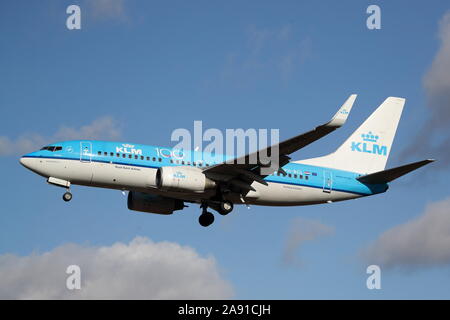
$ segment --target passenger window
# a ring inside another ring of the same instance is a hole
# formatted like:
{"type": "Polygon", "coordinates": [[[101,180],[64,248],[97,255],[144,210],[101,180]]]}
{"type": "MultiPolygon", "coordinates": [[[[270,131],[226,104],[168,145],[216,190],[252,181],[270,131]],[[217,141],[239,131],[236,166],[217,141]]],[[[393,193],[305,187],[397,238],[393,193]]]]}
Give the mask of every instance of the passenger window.
{"type": "Polygon", "coordinates": [[[59,146],[55,148],[55,151],[61,151],[62,149],[63,148],[59,146]]]}
{"type": "Polygon", "coordinates": [[[305,180],[308,180],[309,178],[309,176],[305,176],[305,180]]]}
{"type": "Polygon", "coordinates": [[[190,162],[188,160],[187,165],[190,165],[190,162]]]}
{"type": "Polygon", "coordinates": [[[158,158],[158,161],[161,162],[163,160],[160,158],[158,158]]]}
{"type": "Polygon", "coordinates": [[[100,151],[98,151],[98,155],[101,155],[103,153],[100,151]]]}
{"type": "Polygon", "coordinates": [[[193,162],[193,166],[196,166],[197,165],[196,162],[193,162]]]}
{"type": "Polygon", "coordinates": [[[294,174],[294,178],[297,178],[297,174],[294,174]]]}
{"type": "Polygon", "coordinates": [[[125,158],[126,158],[126,154],[123,154],[122,157],[125,158]]]}
{"type": "Polygon", "coordinates": [[[156,158],[154,157],[153,156],[152,161],[156,161],[156,158]]]}
{"type": "Polygon", "coordinates": [[[184,165],[186,163],[183,161],[181,161],[181,164],[184,165]]]}
{"type": "Polygon", "coordinates": [[[170,163],[173,163],[173,160],[171,158],[170,163]]]}
{"type": "Polygon", "coordinates": [[[143,160],[144,160],[144,156],[140,156],[140,159],[143,160]]]}
{"type": "Polygon", "coordinates": [[[135,159],[138,159],[138,157],[139,156],[135,155],[135,159]]]}
{"type": "Polygon", "coordinates": [[[130,158],[131,160],[132,156],[131,153],[130,155],[129,153],[128,158],[130,158]]]}
{"type": "Polygon", "coordinates": [[[110,155],[111,157],[115,155],[114,154],[113,152],[110,152],[110,155]]]}
{"type": "Polygon", "coordinates": [[[288,177],[291,178],[291,174],[288,174],[288,177]]]}
{"type": "Polygon", "coordinates": [[[176,164],[179,164],[179,160],[176,160],[176,164]]]}
{"type": "Polygon", "coordinates": [[[120,154],[118,153],[115,154],[117,155],[115,156],[120,157],[120,154]]]}
{"type": "Polygon", "coordinates": [[[104,152],[104,156],[107,156],[109,154],[106,152],[104,152]]]}
{"type": "Polygon", "coordinates": [[[299,175],[299,178],[302,179],[303,179],[303,175],[299,175]]]}
{"type": "Polygon", "coordinates": [[[147,156],[146,159],[148,162],[150,159],[150,157],[147,156]]]}
{"type": "Polygon", "coordinates": [[[201,167],[202,167],[202,163],[198,163],[198,166],[201,167]]]}

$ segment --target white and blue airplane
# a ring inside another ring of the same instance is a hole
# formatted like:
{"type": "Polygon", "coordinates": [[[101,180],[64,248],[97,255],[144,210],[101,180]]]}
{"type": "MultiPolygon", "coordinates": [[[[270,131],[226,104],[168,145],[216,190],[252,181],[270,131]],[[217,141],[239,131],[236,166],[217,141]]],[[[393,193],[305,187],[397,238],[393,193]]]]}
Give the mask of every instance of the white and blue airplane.
{"type": "Polygon", "coordinates": [[[222,215],[230,214],[235,204],[275,206],[291,206],[327,203],[352,199],[383,193],[388,190],[388,183],[435,160],[428,159],[385,170],[386,164],[405,102],[404,98],[388,97],[355,132],[333,153],[320,157],[290,162],[290,154],[329,134],[344,124],[357,96],[352,94],[330,121],[307,132],[278,143],[278,165],[270,175],[261,173],[268,167],[258,160],[261,151],[270,152],[275,145],[231,160],[225,156],[222,161],[215,163],[210,159],[217,159],[216,155],[178,150],[169,148],[117,142],[82,140],[60,142],[48,145],[37,151],[24,155],[20,160],[21,165],[46,178],[48,183],[66,188],[63,198],[66,202],[72,199],[70,188],[72,184],[128,191],[128,209],[137,211],[167,215],[184,208],[186,203],[197,203],[203,209],[198,221],[203,227],[213,224],[214,216],[207,208],[213,209],[222,215]],[[256,164],[249,161],[256,154],[256,164]]]}

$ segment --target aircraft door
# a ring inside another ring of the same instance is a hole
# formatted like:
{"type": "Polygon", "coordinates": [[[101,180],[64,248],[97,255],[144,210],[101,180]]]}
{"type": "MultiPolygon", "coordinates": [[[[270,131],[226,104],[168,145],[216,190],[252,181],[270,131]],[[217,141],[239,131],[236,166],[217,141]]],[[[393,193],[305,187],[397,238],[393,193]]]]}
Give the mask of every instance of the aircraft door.
{"type": "Polygon", "coordinates": [[[84,142],[80,142],[80,161],[89,163],[91,162],[92,154],[92,143],[87,141],[82,141],[84,142]]]}
{"type": "Polygon", "coordinates": [[[324,171],[323,174],[324,178],[323,183],[323,192],[330,193],[331,193],[332,189],[333,180],[332,179],[332,173],[329,171],[324,171]]]}

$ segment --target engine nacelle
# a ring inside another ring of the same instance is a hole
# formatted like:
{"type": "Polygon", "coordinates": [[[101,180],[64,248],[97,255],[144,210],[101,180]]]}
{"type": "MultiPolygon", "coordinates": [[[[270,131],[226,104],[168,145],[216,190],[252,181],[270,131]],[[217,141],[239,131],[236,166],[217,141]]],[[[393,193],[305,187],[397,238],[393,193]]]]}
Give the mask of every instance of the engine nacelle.
{"type": "Polygon", "coordinates": [[[130,191],[128,195],[127,206],[128,204],[128,209],[136,211],[151,213],[168,215],[173,213],[173,211],[180,210],[184,208],[184,202],[181,200],[171,198],[161,197],[161,196],[144,193],[130,191]]]}
{"type": "Polygon", "coordinates": [[[163,167],[159,168],[156,174],[156,184],[159,189],[166,191],[191,192],[203,192],[208,189],[212,189],[216,186],[215,182],[207,178],[200,168],[185,166],[179,166],[177,167],[163,167]]]}

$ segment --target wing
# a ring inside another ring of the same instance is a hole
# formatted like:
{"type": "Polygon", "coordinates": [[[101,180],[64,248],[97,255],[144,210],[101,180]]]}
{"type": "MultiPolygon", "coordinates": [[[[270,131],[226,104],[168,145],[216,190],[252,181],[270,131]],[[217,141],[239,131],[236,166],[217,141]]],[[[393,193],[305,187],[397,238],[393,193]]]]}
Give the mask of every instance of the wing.
{"type": "Polygon", "coordinates": [[[289,154],[294,152],[327,135],[343,125],[348,117],[357,95],[353,93],[346,101],[330,121],[307,132],[296,136],[271,146],[267,148],[261,149],[253,153],[247,154],[241,157],[232,159],[208,168],[203,171],[207,177],[213,180],[229,184],[242,191],[255,190],[250,185],[255,181],[267,186],[264,177],[276,171],[285,172],[282,168],[290,159],[289,154]]]}

